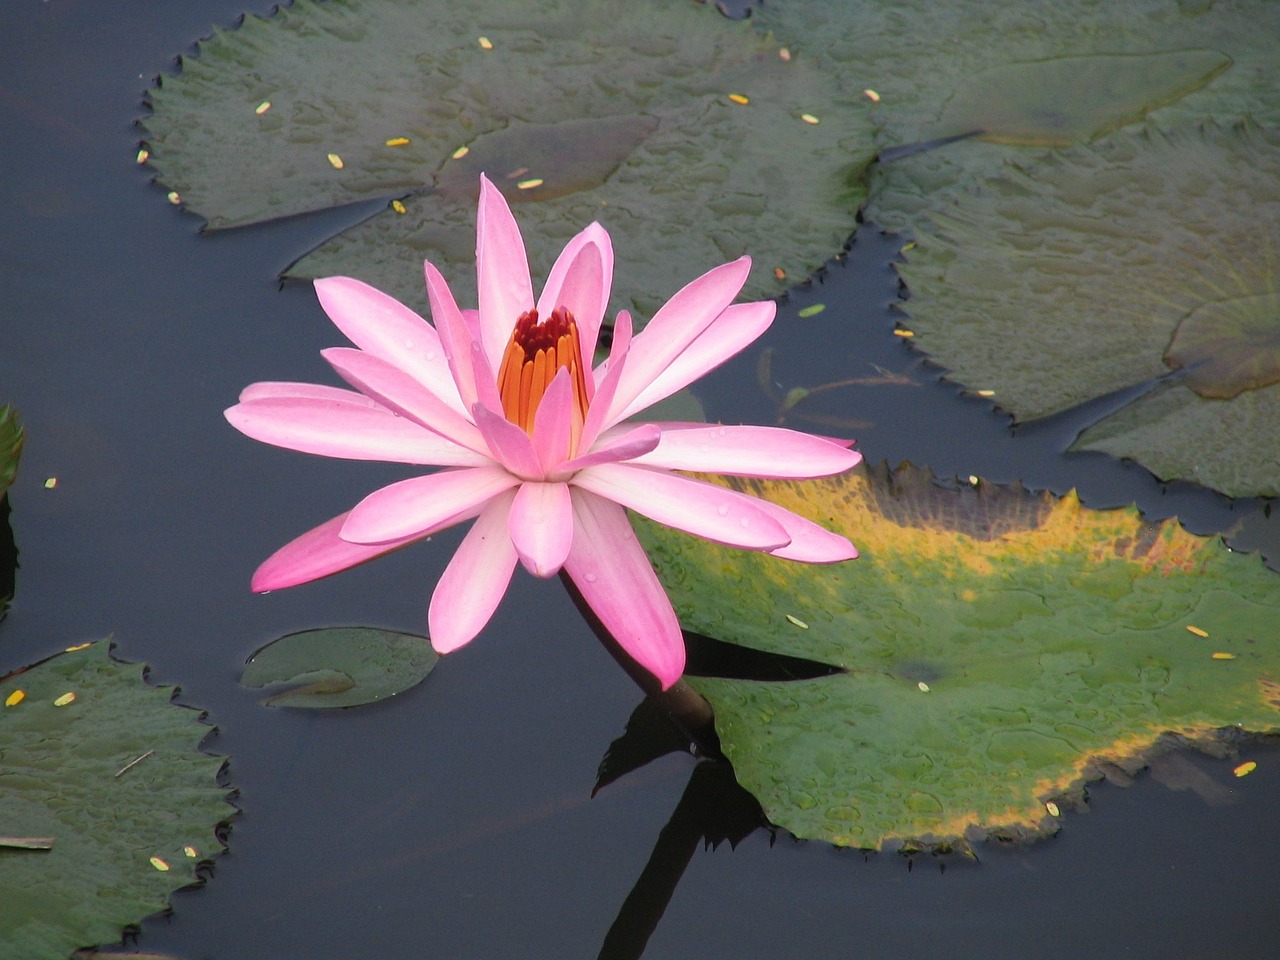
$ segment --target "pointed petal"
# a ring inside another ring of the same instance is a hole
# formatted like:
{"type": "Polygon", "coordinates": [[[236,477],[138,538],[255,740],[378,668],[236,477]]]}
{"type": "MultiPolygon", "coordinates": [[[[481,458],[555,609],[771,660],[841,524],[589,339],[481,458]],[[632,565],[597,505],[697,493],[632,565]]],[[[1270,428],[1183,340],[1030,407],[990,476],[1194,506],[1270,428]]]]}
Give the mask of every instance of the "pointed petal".
{"type": "Polygon", "coordinates": [[[731,304],[691,343],[634,398],[620,414],[620,420],[632,417],[646,408],[678,391],[739,353],[762,335],[773,322],[777,305],[772,301],[757,301],[743,304],[731,304]]]}
{"type": "Polygon", "coordinates": [[[462,403],[461,409],[465,414],[478,399],[475,384],[475,377],[471,356],[471,347],[477,336],[477,332],[458,307],[447,282],[431,262],[424,262],[424,271],[429,301],[433,318],[462,403]]]}
{"type": "Polygon", "coordinates": [[[278,550],[261,565],[254,574],[251,585],[252,591],[260,593],[306,583],[350,568],[414,542],[420,538],[414,537],[374,545],[356,544],[340,539],[339,532],[350,513],[344,513],[307,532],[278,550]]]}
{"type": "Polygon", "coordinates": [[[374,355],[353,348],[330,348],[320,351],[323,357],[343,379],[393,412],[460,445],[481,454],[488,452],[481,432],[470,420],[457,412],[417,380],[395,366],[374,355]]]}
{"type": "Polygon", "coordinates": [[[571,489],[574,518],[574,540],[564,567],[589,605],[622,648],[643,667],[655,675],[666,690],[684,671],[685,653],[681,629],[669,601],[633,531],[622,507],[582,490],[571,489]]]}
{"type": "Polygon", "coordinates": [[[540,461],[530,438],[524,430],[479,402],[473,409],[477,424],[483,434],[489,449],[497,460],[511,473],[523,480],[542,480],[544,475],[540,461]]]}
{"type": "Polygon", "coordinates": [[[376,544],[411,537],[425,536],[478,514],[483,505],[502,492],[516,485],[520,481],[498,466],[452,469],[400,481],[374,491],[354,507],[341,530],[343,538],[359,544],[376,544]]]}
{"type": "Polygon", "coordinates": [[[768,513],[785,528],[792,539],[789,545],[768,552],[772,555],[780,558],[809,563],[829,564],[857,558],[858,552],[848,539],[786,509],[763,499],[753,498],[761,509],[768,513]]]}
{"type": "Polygon", "coordinates": [[[535,307],[527,258],[519,229],[506,201],[498,189],[482,174],[477,227],[477,275],[481,341],[491,369],[498,369],[504,351],[519,316],[535,307]]]}
{"type": "Polygon", "coordinates": [[[308,398],[360,404],[367,407],[382,409],[380,404],[358,392],[334,386],[297,382],[273,382],[250,383],[241,392],[238,398],[240,402],[271,398],[308,398]]]}
{"type": "Polygon", "coordinates": [[[603,318],[607,309],[613,270],[613,253],[608,233],[597,223],[592,223],[569,242],[561,253],[549,274],[537,306],[540,317],[547,318],[558,307],[567,308],[577,322],[585,369],[590,367],[603,318]]]}
{"type": "Polygon", "coordinates": [[[771,551],[786,546],[791,540],[783,525],[758,505],[756,499],[714,484],[650,468],[611,463],[591,467],[576,474],[570,482],[575,486],[628,507],[659,522],[721,544],[748,549],[771,551]]]}
{"type": "Polygon", "coordinates": [[[535,576],[545,578],[553,575],[559,571],[568,555],[573,537],[573,516],[568,485],[563,483],[524,483],[518,488],[510,513],[509,528],[510,538],[525,568],[535,576]]]}
{"type": "Polygon", "coordinates": [[[441,654],[447,654],[471,641],[491,618],[507,588],[517,560],[517,555],[507,531],[508,521],[514,490],[496,496],[483,510],[455,553],[435,589],[428,609],[428,629],[433,648],[441,654]]]}
{"type": "Polygon", "coordinates": [[[227,420],[241,432],[257,440],[304,453],[354,460],[375,460],[439,466],[477,466],[491,462],[485,457],[372,403],[314,397],[281,397],[247,400],[224,411],[227,420]]]}
{"type": "Polygon", "coordinates": [[[465,410],[449,369],[437,331],[414,311],[388,295],[358,280],[346,277],[330,277],[314,281],[317,297],[331,320],[357,347],[402,369],[458,411],[465,410]]]}
{"type": "Polygon", "coordinates": [[[557,473],[567,475],[598,464],[631,461],[655,449],[660,441],[662,430],[658,424],[643,424],[636,426],[624,425],[599,440],[588,454],[566,462],[559,466],[557,473]]]}
{"type": "Polygon", "coordinates": [[[616,319],[610,353],[605,363],[603,377],[596,372],[596,387],[590,403],[579,444],[579,450],[590,450],[603,430],[612,424],[609,416],[620,380],[623,374],[632,341],[632,323],[630,314],[626,311],[620,311],[616,319]]]}
{"type": "Polygon", "coordinates": [[[750,268],[750,257],[744,257],[712,269],[677,292],[656,314],[631,346],[627,364],[606,420],[606,427],[616,423],[635,398],[671,364],[729,305],[746,281],[750,268]]]}
{"type": "Polygon", "coordinates": [[[664,429],[661,440],[653,452],[636,457],[633,462],[643,465],[677,470],[775,478],[808,478],[833,475],[851,469],[861,461],[861,454],[828,440],[785,428],[750,426],[710,426],[690,427],[682,425],[677,430],[664,429]]]}
{"type": "Polygon", "coordinates": [[[532,440],[543,475],[548,475],[568,458],[574,406],[573,389],[568,368],[561,368],[553,378],[542,397],[535,413],[532,440]]]}

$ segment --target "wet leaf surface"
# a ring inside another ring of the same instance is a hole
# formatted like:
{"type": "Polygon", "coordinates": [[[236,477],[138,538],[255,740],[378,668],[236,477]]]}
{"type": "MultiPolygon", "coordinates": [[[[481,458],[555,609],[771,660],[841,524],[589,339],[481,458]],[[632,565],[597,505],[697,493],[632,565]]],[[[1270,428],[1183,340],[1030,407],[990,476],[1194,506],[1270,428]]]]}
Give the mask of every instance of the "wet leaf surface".
{"type": "Polygon", "coordinates": [[[1231,399],[1243,392],[1269,386],[1280,380],[1280,294],[1268,293],[1207,303],[1195,309],[1180,321],[1163,359],[1170,367],[1187,370],[1184,383],[1205,399],[1231,399]]]}

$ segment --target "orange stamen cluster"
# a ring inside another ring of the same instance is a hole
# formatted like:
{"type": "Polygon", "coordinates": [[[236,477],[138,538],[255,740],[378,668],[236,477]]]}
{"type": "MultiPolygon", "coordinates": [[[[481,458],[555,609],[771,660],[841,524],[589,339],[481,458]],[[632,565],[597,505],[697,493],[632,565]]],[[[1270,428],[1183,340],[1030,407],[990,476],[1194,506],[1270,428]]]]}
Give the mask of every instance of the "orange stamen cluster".
{"type": "Polygon", "coordinates": [[[586,416],[588,400],[578,328],[570,312],[561,307],[554,310],[549,318],[539,324],[537,310],[530,310],[519,318],[504,354],[497,378],[497,385],[505,416],[532,436],[535,416],[540,402],[548,386],[561,368],[569,368],[574,398],[574,411],[571,448],[575,448],[586,416]]]}

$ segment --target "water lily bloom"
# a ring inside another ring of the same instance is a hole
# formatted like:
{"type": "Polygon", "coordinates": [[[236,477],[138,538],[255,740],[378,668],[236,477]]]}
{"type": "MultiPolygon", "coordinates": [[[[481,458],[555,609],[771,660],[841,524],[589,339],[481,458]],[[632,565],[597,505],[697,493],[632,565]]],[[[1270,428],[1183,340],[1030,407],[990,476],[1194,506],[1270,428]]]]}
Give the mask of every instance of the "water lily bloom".
{"type": "Polygon", "coordinates": [[[330,319],[356,346],[323,350],[323,356],[354,390],[304,383],[256,383],[225,414],[232,425],[255,439],[298,451],[340,458],[389,461],[440,468],[378,489],[349,510],[285,545],[258,568],[251,586],[260,592],[309,582],[413,543],[463,521],[475,520],[435,588],[427,618],[434,649],[445,654],[469,642],[489,622],[518,563],[540,578],[564,571],[623,649],[668,688],[683,672],[685,652],[676,615],[630,525],[626,509],[715,542],[799,561],[830,563],[857,556],[848,540],[771,503],[677,471],[779,478],[808,478],[844,472],[861,460],[846,444],[780,428],[639,421],[637,415],[739,352],[768,328],[776,312],[773,302],[732,303],[748,276],[749,257],[716,267],[678,291],[634,338],[629,313],[617,314],[608,359],[591,367],[611,290],[613,255],[608,233],[595,222],[567,243],[536,301],[521,234],[501,193],[482,177],[477,229],[478,310],[460,309],[442,275],[428,261],[424,273],[434,326],[398,301],[355,279],[338,277],[315,281],[317,296],[330,319]]]}

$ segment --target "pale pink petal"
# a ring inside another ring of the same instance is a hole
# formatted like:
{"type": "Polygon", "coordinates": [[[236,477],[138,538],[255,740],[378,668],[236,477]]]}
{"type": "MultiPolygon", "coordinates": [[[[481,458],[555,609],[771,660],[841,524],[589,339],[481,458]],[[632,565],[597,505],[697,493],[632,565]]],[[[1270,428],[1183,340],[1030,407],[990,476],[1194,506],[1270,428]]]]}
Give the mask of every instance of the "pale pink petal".
{"type": "Polygon", "coordinates": [[[544,478],[544,473],[531,439],[522,428],[512,423],[479,402],[473,409],[473,414],[492,454],[508,471],[522,480],[540,480],[544,478]]]}
{"type": "Polygon", "coordinates": [[[589,453],[561,464],[556,471],[556,475],[568,475],[586,468],[600,464],[632,460],[656,448],[662,435],[662,426],[655,424],[621,425],[599,439],[589,453]]]}
{"type": "Polygon", "coordinates": [[[571,489],[574,517],[574,540],[564,568],[603,625],[633,659],[656,676],[665,690],[683,674],[685,659],[683,637],[673,609],[621,507],[579,489],[571,489]]]}
{"type": "Polygon", "coordinates": [[[241,402],[252,400],[275,398],[304,398],[353,403],[358,403],[366,407],[383,409],[380,404],[361,393],[343,388],[319,384],[295,382],[258,382],[246,386],[241,392],[238,398],[241,402]]]}
{"type": "Polygon", "coordinates": [[[518,484],[519,480],[497,465],[444,470],[437,473],[407,479],[379,489],[365,497],[351,512],[341,531],[341,536],[355,543],[372,544],[428,535],[477,514],[481,506],[504,491],[518,484]]]}
{"type": "Polygon", "coordinates": [[[535,307],[527,258],[519,229],[506,201],[496,187],[482,173],[477,228],[477,275],[481,341],[491,369],[498,369],[507,343],[519,317],[535,307]]]}
{"type": "Polygon", "coordinates": [[[259,593],[303,584],[350,568],[414,542],[420,538],[414,537],[374,545],[356,544],[340,539],[339,532],[350,513],[344,513],[307,532],[278,550],[256,569],[250,588],[259,593]]]}
{"type": "Polygon", "coordinates": [[[491,411],[499,411],[504,410],[498,390],[495,369],[490,365],[481,345],[477,342],[472,345],[471,357],[477,393],[477,402],[491,411]]]}
{"type": "Polygon", "coordinates": [[[621,504],[664,524],[724,545],[757,550],[773,550],[788,545],[790,537],[783,526],[759,505],[756,499],[714,484],[654,469],[614,463],[592,466],[574,475],[571,484],[621,504]]]}
{"type": "Polygon", "coordinates": [[[769,328],[777,310],[773,301],[757,301],[743,304],[731,304],[691,343],[634,398],[620,414],[620,420],[632,417],[653,404],[671,395],[716,368],[751,344],[769,328]]]}
{"type": "Polygon", "coordinates": [[[685,286],[661,307],[632,344],[627,363],[606,419],[606,427],[616,423],[635,398],[673,362],[729,305],[746,281],[750,268],[750,258],[745,256],[715,268],[685,286]]]}
{"type": "Polygon", "coordinates": [[[708,425],[693,427],[683,424],[671,431],[663,424],[663,436],[655,450],[632,460],[637,464],[677,470],[772,478],[804,478],[828,476],[849,470],[861,461],[861,455],[838,444],[800,432],[778,427],[708,425]]]}
{"type": "Polygon", "coordinates": [[[330,277],[314,281],[317,297],[331,320],[356,346],[404,370],[451,406],[460,411],[464,409],[448,365],[437,331],[415,312],[390,296],[358,280],[346,277],[330,277]]]}
{"type": "Polygon", "coordinates": [[[855,559],[859,553],[848,539],[786,509],[763,499],[751,498],[756,500],[757,505],[781,524],[792,538],[787,546],[768,551],[772,556],[802,562],[826,564],[855,559]]]}
{"type": "Polygon", "coordinates": [[[562,367],[552,379],[539,403],[535,413],[532,440],[543,475],[548,475],[569,457],[572,424],[575,402],[569,368],[562,367]]]}
{"type": "MultiPolygon", "coordinates": [[[[439,466],[478,466],[492,461],[408,420],[399,417],[382,407],[353,400],[312,397],[268,397],[241,402],[225,411],[226,419],[243,434],[266,443],[310,454],[356,460],[375,460],[439,466]]],[[[350,394],[365,400],[361,394],[350,394]]]]}
{"type": "Polygon", "coordinates": [[[472,422],[411,376],[383,359],[360,350],[348,348],[327,348],[320,353],[342,378],[392,411],[462,446],[483,454],[488,450],[481,432],[472,422]]]}
{"type": "Polygon", "coordinates": [[[609,234],[597,223],[593,223],[567,243],[550,272],[537,305],[540,318],[547,319],[557,307],[565,307],[574,318],[578,327],[584,366],[590,368],[603,317],[607,309],[613,270],[613,254],[609,234]]]}
{"type": "Polygon", "coordinates": [[[558,572],[568,555],[573,538],[574,527],[569,488],[565,483],[543,483],[529,482],[521,485],[517,491],[510,513],[509,526],[510,538],[525,568],[535,576],[545,578],[558,572]]]}
{"type": "Polygon", "coordinates": [[[615,321],[611,350],[608,358],[602,366],[603,376],[598,368],[593,374],[596,384],[579,443],[579,450],[590,450],[603,429],[611,424],[608,417],[626,362],[632,340],[632,321],[628,311],[620,311],[615,321]]]}
{"type": "Polygon", "coordinates": [[[507,491],[490,501],[466,535],[435,588],[428,611],[428,629],[433,648],[441,654],[447,654],[471,641],[489,621],[506,590],[517,561],[517,555],[508,534],[508,518],[515,491],[507,491]]]}
{"type": "Polygon", "coordinates": [[[425,279],[432,315],[462,403],[461,409],[465,414],[478,399],[471,356],[472,345],[476,338],[476,331],[458,307],[447,282],[430,261],[424,263],[425,279]]]}

